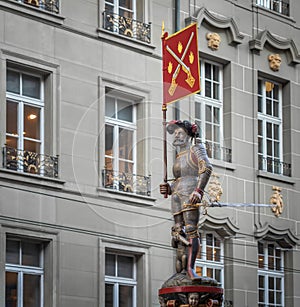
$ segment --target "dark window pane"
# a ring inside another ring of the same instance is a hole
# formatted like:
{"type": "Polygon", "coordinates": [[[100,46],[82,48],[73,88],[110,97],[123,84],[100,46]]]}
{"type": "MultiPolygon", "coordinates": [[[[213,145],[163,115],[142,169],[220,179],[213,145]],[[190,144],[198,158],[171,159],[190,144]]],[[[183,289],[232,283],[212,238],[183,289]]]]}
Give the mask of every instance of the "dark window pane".
{"type": "Polygon", "coordinates": [[[113,133],[114,127],[109,125],[105,125],[105,154],[111,156],[113,156],[113,141],[114,143],[113,133]]]}
{"type": "MultiPolygon", "coordinates": [[[[27,151],[34,153],[40,153],[40,143],[26,140],[24,142],[24,150],[27,151]]],[[[37,157],[36,155],[35,157],[37,157]]],[[[25,153],[24,154],[25,156],[25,153]]]]}
{"type": "Polygon", "coordinates": [[[112,284],[105,284],[105,307],[112,307],[114,306],[113,297],[113,293],[114,285],[112,284]]]}
{"type": "Polygon", "coordinates": [[[218,82],[219,80],[219,67],[215,65],[213,65],[213,80],[218,82]]]}
{"type": "Polygon", "coordinates": [[[124,7],[122,8],[133,9],[132,0],[119,0],[119,6],[124,7]]]}
{"type": "Polygon", "coordinates": [[[10,92],[18,94],[20,94],[20,74],[17,72],[12,71],[8,70],[7,73],[7,91],[10,92]]]}
{"type": "Polygon", "coordinates": [[[111,97],[107,96],[106,95],[105,102],[105,116],[113,118],[115,118],[116,114],[114,113],[116,113],[115,106],[115,99],[111,97]]]}
{"type": "Polygon", "coordinates": [[[262,103],[262,98],[260,95],[258,98],[258,112],[262,113],[263,112],[262,103]]]}
{"type": "Polygon", "coordinates": [[[273,116],[275,117],[279,117],[279,103],[278,101],[274,101],[273,106],[273,116]]]}
{"type": "Polygon", "coordinates": [[[105,275],[114,276],[115,276],[115,258],[116,256],[112,254],[105,254],[105,275]]]}
{"type": "Polygon", "coordinates": [[[40,108],[33,107],[31,106],[25,105],[24,108],[24,131],[23,133],[24,137],[29,138],[40,140],[40,108]]]}
{"type": "Polygon", "coordinates": [[[213,98],[217,100],[219,99],[219,84],[213,83],[213,98]]]}
{"type": "Polygon", "coordinates": [[[130,122],[133,122],[133,108],[132,104],[126,101],[120,100],[118,100],[118,119],[130,122]]]}
{"type": "Polygon", "coordinates": [[[214,277],[219,283],[221,280],[221,270],[216,269],[215,271],[215,275],[214,277]]]}
{"type": "Polygon", "coordinates": [[[26,96],[34,98],[40,99],[40,78],[24,74],[22,75],[23,83],[23,95],[26,96]]]}
{"type": "Polygon", "coordinates": [[[18,132],[18,104],[10,101],[7,101],[6,118],[6,132],[10,134],[13,134],[17,136],[18,132]]]}
{"type": "Polygon", "coordinates": [[[258,80],[258,94],[261,95],[262,95],[262,80],[258,80]]]}
{"type": "Polygon", "coordinates": [[[18,305],[18,280],[18,274],[16,273],[10,272],[6,272],[6,276],[5,285],[6,289],[5,290],[5,307],[17,307],[18,305]]]}
{"type": "Polygon", "coordinates": [[[22,265],[30,266],[34,266],[39,267],[40,265],[40,260],[41,244],[32,243],[28,242],[22,242],[22,265]]]}
{"type": "Polygon", "coordinates": [[[23,306],[26,307],[40,307],[41,305],[41,288],[40,290],[41,277],[38,275],[32,275],[24,274],[23,295],[23,306]]]}
{"type": "Polygon", "coordinates": [[[259,276],[259,288],[264,288],[264,276],[259,276]]]}
{"type": "Polygon", "coordinates": [[[206,104],[205,109],[206,122],[210,122],[211,124],[212,120],[212,107],[208,105],[207,106],[206,104]]]}
{"type": "Polygon", "coordinates": [[[207,260],[213,261],[213,249],[211,247],[207,247],[206,250],[206,255],[207,253],[206,257],[207,255],[207,260]]]}
{"type": "Polygon", "coordinates": [[[274,99],[278,100],[279,98],[279,86],[276,84],[274,84],[273,93],[273,99],[274,99]]]}
{"type": "Polygon", "coordinates": [[[205,77],[206,79],[210,79],[211,81],[211,64],[205,63],[205,77]]]}
{"type": "Polygon", "coordinates": [[[118,276],[120,277],[129,278],[133,278],[133,260],[135,260],[131,257],[125,256],[118,256],[118,276]]]}
{"type": "Polygon", "coordinates": [[[214,278],[213,273],[213,269],[211,268],[207,268],[207,277],[214,278]]]}
{"type": "Polygon", "coordinates": [[[272,101],[268,99],[266,101],[266,114],[271,115],[272,115],[272,101]]]}
{"type": "Polygon", "coordinates": [[[220,124],[220,112],[219,108],[214,107],[213,110],[214,115],[212,116],[214,116],[213,121],[215,124],[220,124]]]}
{"type": "Polygon", "coordinates": [[[128,160],[132,160],[133,158],[133,151],[132,153],[133,147],[133,131],[127,130],[128,129],[119,128],[119,158],[128,160]]]}
{"type": "Polygon", "coordinates": [[[132,307],[133,305],[133,287],[131,286],[120,285],[119,290],[119,307],[132,307]]]}
{"type": "Polygon", "coordinates": [[[205,81],[205,97],[207,97],[211,98],[211,82],[207,81],[205,81]]]}
{"type": "Polygon", "coordinates": [[[18,144],[17,146],[18,138],[14,138],[14,137],[7,136],[6,139],[6,145],[9,147],[16,148],[17,150],[18,144]]]}
{"type": "Polygon", "coordinates": [[[20,264],[20,241],[11,240],[7,240],[6,243],[6,263],[13,264],[20,264]]]}

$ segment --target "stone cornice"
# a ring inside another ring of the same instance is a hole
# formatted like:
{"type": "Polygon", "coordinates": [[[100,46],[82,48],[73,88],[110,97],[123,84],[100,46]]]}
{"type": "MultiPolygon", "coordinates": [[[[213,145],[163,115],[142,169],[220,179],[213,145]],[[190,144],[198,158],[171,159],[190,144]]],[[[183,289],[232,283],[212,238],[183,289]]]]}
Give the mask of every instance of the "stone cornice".
{"type": "Polygon", "coordinates": [[[288,61],[290,63],[300,64],[300,55],[297,47],[293,39],[282,39],[275,36],[270,32],[268,30],[264,30],[257,35],[255,39],[249,41],[249,46],[250,50],[258,52],[262,51],[266,43],[266,42],[276,49],[284,51],[288,51],[289,54],[288,61]]]}
{"type": "Polygon", "coordinates": [[[229,40],[229,44],[234,45],[241,44],[243,39],[244,39],[244,35],[240,32],[236,23],[234,19],[232,18],[228,18],[217,15],[211,12],[204,7],[203,7],[197,11],[194,15],[194,16],[186,18],[186,23],[187,25],[193,23],[191,22],[196,22],[200,25],[203,21],[205,21],[210,25],[217,28],[222,29],[226,29],[226,32],[229,40]]]}
{"type": "Polygon", "coordinates": [[[255,237],[258,239],[276,242],[283,248],[291,248],[296,245],[299,239],[292,232],[289,228],[284,229],[280,229],[268,224],[264,225],[266,226],[260,228],[255,231],[255,237]]]}
{"type": "Polygon", "coordinates": [[[214,231],[220,235],[222,237],[230,237],[235,236],[237,232],[238,234],[239,228],[235,225],[233,224],[231,220],[227,217],[222,218],[214,217],[213,217],[208,214],[205,215],[204,214],[200,220],[199,225],[200,230],[203,230],[214,231]]]}

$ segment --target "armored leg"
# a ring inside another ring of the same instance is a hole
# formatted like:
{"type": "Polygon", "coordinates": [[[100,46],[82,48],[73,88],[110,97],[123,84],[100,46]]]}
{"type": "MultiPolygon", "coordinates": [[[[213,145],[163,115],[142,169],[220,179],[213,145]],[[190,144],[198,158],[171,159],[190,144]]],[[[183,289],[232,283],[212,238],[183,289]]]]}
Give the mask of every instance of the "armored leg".
{"type": "Polygon", "coordinates": [[[194,268],[196,259],[199,249],[200,244],[199,239],[199,235],[197,226],[199,217],[199,210],[197,205],[185,205],[185,208],[183,209],[183,213],[185,224],[185,229],[188,241],[189,241],[188,254],[187,270],[188,276],[192,279],[200,279],[200,276],[195,272],[194,268]]]}

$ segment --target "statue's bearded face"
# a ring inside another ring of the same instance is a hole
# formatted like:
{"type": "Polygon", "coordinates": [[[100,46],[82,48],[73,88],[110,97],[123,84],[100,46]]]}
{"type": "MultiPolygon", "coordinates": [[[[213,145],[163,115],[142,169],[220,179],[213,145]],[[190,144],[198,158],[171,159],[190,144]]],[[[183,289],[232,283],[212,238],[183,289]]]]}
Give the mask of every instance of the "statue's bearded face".
{"type": "Polygon", "coordinates": [[[176,146],[183,146],[187,144],[189,140],[189,137],[186,131],[182,128],[177,128],[174,132],[174,138],[173,145],[176,146]]]}
{"type": "Polygon", "coordinates": [[[197,307],[199,302],[199,297],[198,293],[192,293],[191,295],[190,293],[189,300],[189,306],[194,307],[194,306],[197,307]]]}

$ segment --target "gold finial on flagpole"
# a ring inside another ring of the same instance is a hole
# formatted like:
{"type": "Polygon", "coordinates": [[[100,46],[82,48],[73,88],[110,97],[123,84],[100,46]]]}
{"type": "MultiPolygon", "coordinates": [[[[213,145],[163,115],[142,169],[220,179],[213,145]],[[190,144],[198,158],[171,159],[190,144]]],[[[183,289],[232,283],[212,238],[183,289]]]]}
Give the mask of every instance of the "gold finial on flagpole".
{"type": "Polygon", "coordinates": [[[165,24],[163,19],[162,24],[161,30],[162,29],[161,37],[163,37],[165,32],[165,24]]]}

